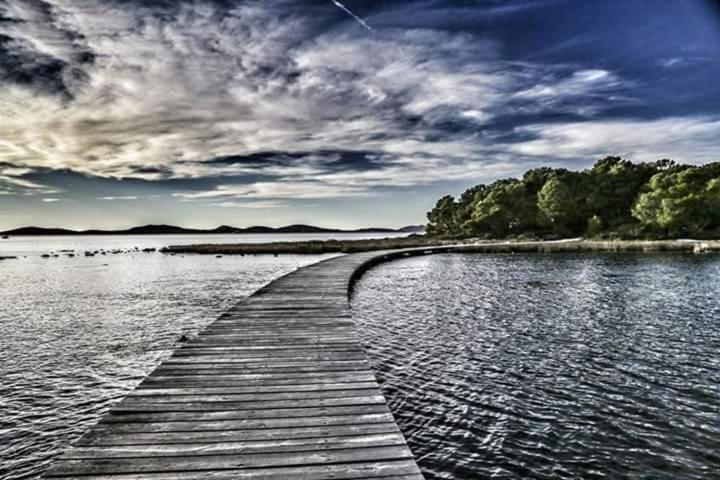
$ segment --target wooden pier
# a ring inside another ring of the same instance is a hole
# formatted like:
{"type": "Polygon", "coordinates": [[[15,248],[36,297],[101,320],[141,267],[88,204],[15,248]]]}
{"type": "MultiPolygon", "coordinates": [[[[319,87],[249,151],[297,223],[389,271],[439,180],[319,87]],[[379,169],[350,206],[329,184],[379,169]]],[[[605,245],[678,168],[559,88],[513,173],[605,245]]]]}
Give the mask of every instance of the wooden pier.
{"type": "Polygon", "coordinates": [[[222,315],[196,337],[178,349],[52,465],[45,478],[134,480],[223,479],[376,479],[419,480],[423,478],[381,392],[358,338],[348,305],[348,286],[363,270],[390,257],[378,252],[341,256],[303,268],[272,282],[222,315]]]}

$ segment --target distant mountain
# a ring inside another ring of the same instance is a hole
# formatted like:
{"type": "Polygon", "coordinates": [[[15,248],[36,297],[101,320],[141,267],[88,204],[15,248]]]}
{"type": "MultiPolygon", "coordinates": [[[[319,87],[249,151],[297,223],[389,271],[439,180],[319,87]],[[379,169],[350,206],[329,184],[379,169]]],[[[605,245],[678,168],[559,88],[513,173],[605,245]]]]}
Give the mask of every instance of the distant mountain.
{"type": "Polygon", "coordinates": [[[0,232],[1,235],[23,235],[27,236],[42,235],[63,235],[72,234],[71,231],[64,229],[54,228],[28,227],[24,227],[4,232],[0,232]]]}
{"type": "Polygon", "coordinates": [[[131,228],[126,230],[111,232],[117,234],[144,235],[173,234],[200,234],[208,233],[212,232],[200,229],[192,229],[169,225],[146,225],[131,228]]]}
{"type": "Polygon", "coordinates": [[[58,228],[24,227],[2,232],[0,234],[4,236],[45,236],[52,235],[56,236],[65,235],[159,235],[170,234],[174,235],[191,234],[297,234],[301,233],[310,234],[355,233],[424,233],[424,226],[407,226],[399,229],[381,228],[368,228],[349,230],[324,228],[310,225],[296,224],[277,228],[262,226],[255,226],[244,228],[239,228],[225,225],[212,229],[194,229],[168,225],[145,225],[122,230],[84,230],[80,231],[58,228]]]}
{"type": "Polygon", "coordinates": [[[426,228],[425,225],[412,225],[410,226],[403,227],[401,228],[396,230],[397,232],[408,233],[424,233],[426,228]]]}

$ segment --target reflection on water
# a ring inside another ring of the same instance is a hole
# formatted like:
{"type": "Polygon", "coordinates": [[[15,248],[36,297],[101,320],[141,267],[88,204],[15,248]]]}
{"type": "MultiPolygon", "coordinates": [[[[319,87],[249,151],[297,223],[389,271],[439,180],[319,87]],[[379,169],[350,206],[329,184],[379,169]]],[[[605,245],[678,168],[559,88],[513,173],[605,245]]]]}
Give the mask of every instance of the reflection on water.
{"type": "Polygon", "coordinates": [[[661,255],[537,255],[445,255],[408,259],[386,264],[368,272],[354,290],[353,312],[392,409],[428,479],[530,478],[541,479],[578,478],[717,479],[720,465],[720,260],[717,256],[661,255]]]}
{"type": "MultiPolygon", "coordinates": [[[[237,257],[169,256],[158,254],[136,253],[113,256],[40,259],[38,255],[0,263],[0,479],[37,478],[54,456],[64,449],[132,388],[176,347],[181,334],[191,335],[237,301],[273,279],[298,267],[319,260],[319,256],[255,256],[237,257]]],[[[83,248],[117,248],[114,244],[101,241],[83,248]]],[[[162,241],[148,237],[134,240],[129,246],[162,241]]],[[[38,250],[39,246],[19,243],[15,246],[26,252],[38,250]]]]}

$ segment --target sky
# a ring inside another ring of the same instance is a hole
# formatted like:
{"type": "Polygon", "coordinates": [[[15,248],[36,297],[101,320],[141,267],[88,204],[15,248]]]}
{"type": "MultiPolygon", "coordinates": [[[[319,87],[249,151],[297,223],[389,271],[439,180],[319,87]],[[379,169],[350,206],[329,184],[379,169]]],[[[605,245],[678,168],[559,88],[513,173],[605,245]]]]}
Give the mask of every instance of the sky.
{"type": "Polygon", "coordinates": [[[416,1],[304,0],[0,0],[0,229],[31,225],[77,228],[119,228],[148,223],[165,223],[201,228],[302,223],[345,228],[373,226],[396,227],[425,222],[425,214],[442,194],[456,195],[472,185],[520,175],[527,169],[545,165],[581,170],[606,155],[620,155],[635,162],[668,158],[695,165],[720,159],[720,3],[708,0],[420,0],[416,1]]]}

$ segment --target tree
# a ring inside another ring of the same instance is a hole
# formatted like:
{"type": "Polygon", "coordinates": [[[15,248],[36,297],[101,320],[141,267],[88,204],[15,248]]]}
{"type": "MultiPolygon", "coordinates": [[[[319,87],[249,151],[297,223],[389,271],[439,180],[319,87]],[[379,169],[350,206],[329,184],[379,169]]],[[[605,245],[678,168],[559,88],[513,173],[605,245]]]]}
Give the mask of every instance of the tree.
{"type": "Polygon", "coordinates": [[[472,234],[472,232],[468,230],[468,222],[471,220],[475,205],[482,200],[489,190],[487,186],[482,184],[470,188],[462,193],[457,203],[456,216],[457,227],[460,231],[468,234],[472,234]]]}
{"type": "Polygon", "coordinates": [[[705,193],[708,210],[707,213],[711,219],[709,224],[710,228],[716,228],[720,227],[720,178],[713,178],[707,182],[705,189],[705,193]]]}
{"type": "Polygon", "coordinates": [[[447,195],[438,200],[435,206],[427,215],[428,222],[426,230],[429,235],[448,236],[459,234],[459,230],[456,219],[456,215],[457,205],[455,204],[454,197],[447,195]]]}
{"type": "Polygon", "coordinates": [[[550,178],[556,175],[557,171],[549,167],[539,167],[541,168],[531,169],[524,173],[522,180],[529,194],[536,195],[550,178]]]}
{"type": "Polygon", "coordinates": [[[697,168],[669,169],[653,176],[646,191],[640,194],[632,209],[632,214],[647,230],[664,236],[673,237],[699,234],[705,230],[719,227],[720,221],[720,162],[697,168]]]}
{"type": "Polygon", "coordinates": [[[536,199],[529,195],[523,182],[515,179],[497,181],[488,188],[485,193],[475,205],[471,219],[468,225],[468,229],[471,233],[500,238],[512,234],[527,233],[532,231],[538,227],[538,213],[536,199]]]}
{"type": "Polygon", "coordinates": [[[584,230],[587,216],[585,198],[582,192],[582,176],[578,173],[561,170],[549,178],[537,195],[537,204],[540,212],[549,222],[552,229],[555,233],[563,235],[570,234],[581,234],[584,230]]]}
{"type": "Polygon", "coordinates": [[[677,164],[672,160],[664,159],[651,163],[634,163],[616,156],[609,156],[597,161],[592,168],[577,172],[546,167],[529,170],[519,179],[499,180],[489,185],[478,185],[465,190],[456,203],[452,195],[441,198],[429,213],[427,230],[430,234],[457,237],[478,235],[495,238],[520,235],[536,236],[551,232],[561,235],[573,235],[635,237],[643,234],[651,236],[720,235],[720,163],[712,163],[699,167],[677,164]]]}
{"type": "Polygon", "coordinates": [[[661,160],[654,164],[641,163],[635,164],[620,157],[612,156],[597,161],[588,173],[586,199],[587,197],[588,216],[597,215],[603,224],[609,228],[636,223],[636,219],[631,215],[631,208],[637,197],[638,193],[654,174],[658,172],[660,168],[670,169],[675,163],[670,160],[661,160]]]}

